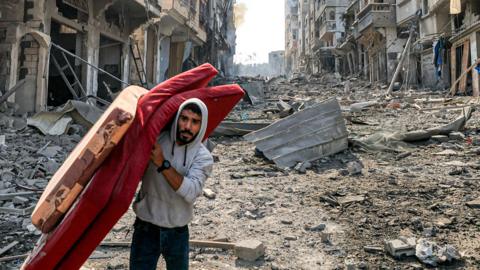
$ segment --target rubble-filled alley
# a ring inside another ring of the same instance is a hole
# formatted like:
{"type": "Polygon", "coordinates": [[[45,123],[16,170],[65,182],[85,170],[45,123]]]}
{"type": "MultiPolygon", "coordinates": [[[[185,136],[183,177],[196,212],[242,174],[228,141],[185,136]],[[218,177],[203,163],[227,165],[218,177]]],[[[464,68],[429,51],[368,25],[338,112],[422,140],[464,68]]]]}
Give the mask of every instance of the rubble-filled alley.
{"type": "MultiPolygon", "coordinates": [[[[394,134],[424,130],[447,125],[464,116],[466,108],[476,108],[479,102],[478,98],[459,97],[446,99],[436,92],[405,91],[385,99],[386,86],[370,84],[352,77],[342,80],[328,74],[320,77],[297,77],[289,81],[279,76],[267,82],[254,78],[238,80],[250,94],[260,92],[253,106],[250,97],[241,102],[229,116],[226,123],[271,123],[279,119],[283,111],[281,103],[306,110],[331,97],[337,97],[348,131],[349,147],[339,153],[316,160],[303,167],[281,168],[255,152],[255,145],[239,136],[225,136],[227,131],[234,135],[237,129],[219,129],[212,141],[217,145],[213,152],[216,161],[212,177],[207,181],[203,197],[199,198],[195,210],[195,217],[191,225],[191,239],[236,242],[246,239],[259,240],[265,247],[265,255],[253,262],[238,259],[230,250],[192,247],[190,254],[192,269],[225,269],[246,268],[269,269],[355,269],[379,268],[420,269],[429,265],[416,257],[414,243],[412,255],[397,258],[389,246],[390,241],[409,238],[424,239],[441,247],[448,245],[454,249],[450,262],[440,255],[431,263],[458,269],[477,269],[480,263],[479,176],[480,141],[478,114],[474,109],[470,118],[456,131],[409,143],[401,141],[394,134]],[[370,144],[372,135],[383,137],[370,144]],[[254,91],[255,81],[264,91],[254,91]]],[[[2,248],[11,245],[9,249],[2,250],[2,257],[21,255],[30,251],[40,234],[30,223],[29,213],[52,174],[85,132],[85,128],[77,124],[72,125],[66,134],[58,136],[44,135],[35,128],[27,126],[25,118],[11,116],[15,109],[3,103],[2,108],[1,184],[2,248]]],[[[87,269],[128,269],[129,248],[124,243],[129,243],[134,215],[130,210],[118,223],[83,267],[87,269]]],[[[18,267],[23,258],[6,261],[5,266],[18,267]]],[[[292,117],[296,110],[292,109],[282,117],[292,117]]]]}

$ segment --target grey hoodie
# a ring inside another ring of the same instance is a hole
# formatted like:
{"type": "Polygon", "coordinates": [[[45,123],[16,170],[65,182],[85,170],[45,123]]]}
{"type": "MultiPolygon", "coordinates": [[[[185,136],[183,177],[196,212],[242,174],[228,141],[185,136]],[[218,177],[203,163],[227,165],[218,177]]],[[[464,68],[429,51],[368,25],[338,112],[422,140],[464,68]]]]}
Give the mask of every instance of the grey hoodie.
{"type": "Polygon", "coordinates": [[[142,185],[136,200],[133,205],[134,213],[142,220],[163,227],[171,228],[185,226],[192,220],[193,212],[193,203],[197,197],[202,194],[204,183],[211,173],[213,162],[213,157],[201,141],[205,134],[208,121],[208,110],[205,104],[199,99],[193,98],[182,103],[177,113],[175,120],[172,125],[170,132],[166,131],[161,133],[157,141],[161,146],[165,159],[170,161],[171,165],[180,174],[184,176],[182,184],[176,192],[169,184],[162,174],[157,172],[157,167],[151,160],[142,180],[142,185]],[[202,114],[202,119],[200,131],[193,141],[189,144],[180,146],[175,142],[179,115],[183,107],[189,103],[195,103],[200,107],[202,114]]]}

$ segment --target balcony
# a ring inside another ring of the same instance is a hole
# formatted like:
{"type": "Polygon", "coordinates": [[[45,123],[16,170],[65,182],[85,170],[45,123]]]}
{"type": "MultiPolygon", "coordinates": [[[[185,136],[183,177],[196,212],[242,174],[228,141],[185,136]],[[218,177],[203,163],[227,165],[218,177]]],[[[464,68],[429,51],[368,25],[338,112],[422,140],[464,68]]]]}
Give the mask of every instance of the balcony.
{"type": "Polygon", "coordinates": [[[322,14],[324,10],[328,7],[346,7],[349,5],[349,1],[347,0],[321,0],[319,5],[317,7],[317,14],[322,14]]]}
{"type": "Polygon", "coordinates": [[[356,15],[357,19],[354,24],[358,33],[360,34],[366,29],[371,26],[378,28],[385,27],[396,27],[396,17],[394,5],[387,3],[370,3],[361,10],[356,15]]]}
{"type": "Polygon", "coordinates": [[[161,19],[164,21],[165,29],[173,29],[177,33],[172,33],[177,36],[184,36],[188,37],[192,33],[196,33],[194,41],[197,43],[201,43],[206,42],[206,34],[205,30],[200,25],[200,15],[198,11],[199,7],[199,0],[159,0],[159,3],[162,9],[162,12],[165,16],[161,19]]]}
{"type": "Polygon", "coordinates": [[[336,30],[336,21],[332,20],[331,21],[329,20],[322,24],[322,25],[320,28],[319,38],[322,40],[331,40],[332,37],[336,30]]]}

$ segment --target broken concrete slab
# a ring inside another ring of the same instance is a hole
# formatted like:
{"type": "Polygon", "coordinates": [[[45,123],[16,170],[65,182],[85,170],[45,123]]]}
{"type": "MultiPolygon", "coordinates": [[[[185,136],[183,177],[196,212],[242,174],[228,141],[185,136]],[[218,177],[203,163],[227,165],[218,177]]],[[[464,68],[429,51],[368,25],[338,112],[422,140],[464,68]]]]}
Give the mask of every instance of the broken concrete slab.
{"type": "Polygon", "coordinates": [[[352,203],[361,202],[365,201],[366,198],[365,195],[352,195],[354,196],[349,196],[343,197],[337,200],[340,205],[344,205],[352,203]]]}
{"type": "Polygon", "coordinates": [[[466,204],[468,207],[473,208],[479,209],[480,207],[480,197],[476,199],[468,202],[466,204]]]}
{"type": "Polygon", "coordinates": [[[12,200],[13,203],[18,204],[25,204],[29,202],[29,199],[26,198],[21,196],[15,196],[12,200]]]}
{"type": "Polygon", "coordinates": [[[58,153],[62,151],[62,147],[58,146],[49,146],[44,149],[38,152],[39,154],[44,156],[48,158],[52,158],[56,156],[57,154],[58,153]]]}
{"type": "Polygon", "coordinates": [[[399,239],[389,240],[390,241],[385,241],[385,250],[392,256],[396,258],[400,258],[404,257],[413,256],[415,255],[416,239],[413,237],[408,238],[406,237],[399,237],[399,239]]]}
{"type": "Polygon", "coordinates": [[[265,248],[262,242],[257,240],[244,240],[237,243],[236,244],[234,249],[235,253],[236,256],[241,259],[249,261],[254,261],[256,260],[265,254],[265,248]]]}
{"type": "Polygon", "coordinates": [[[249,102],[253,105],[259,104],[260,103],[264,101],[265,95],[264,90],[265,86],[265,82],[263,81],[251,81],[249,82],[243,82],[239,83],[239,84],[243,90],[247,93],[246,97],[249,102]]]}
{"type": "Polygon", "coordinates": [[[245,139],[255,144],[260,152],[269,159],[274,161],[277,166],[282,168],[295,166],[298,162],[311,161],[316,160],[322,157],[337,153],[346,149],[348,145],[347,136],[348,136],[344,120],[338,102],[334,97],[314,106],[303,110],[278,121],[267,127],[244,136],[245,139]]]}

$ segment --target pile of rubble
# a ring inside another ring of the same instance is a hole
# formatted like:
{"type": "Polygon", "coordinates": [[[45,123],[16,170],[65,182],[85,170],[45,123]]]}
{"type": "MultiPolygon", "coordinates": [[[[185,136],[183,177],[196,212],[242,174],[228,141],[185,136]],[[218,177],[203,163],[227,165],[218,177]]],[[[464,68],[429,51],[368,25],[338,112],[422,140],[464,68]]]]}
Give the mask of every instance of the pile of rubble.
{"type": "MultiPolygon", "coordinates": [[[[3,103],[0,109],[0,222],[0,232],[2,236],[0,242],[0,257],[10,254],[24,254],[30,251],[41,233],[31,224],[30,215],[49,180],[73,148],[81,139],[86,129],[78,125],[73,125],[67,134],[58,136],[45,136],[35,128],[27,126],[27,116],[15,116],[15,105],[8,103],[3,103]]],[[[13,263],[21,263],[20,258],[13,263]]]]}
{"type": "MultiPolygon", "coordinates": [[[[480,117],[476,109],[480,103],[479,99],[460,97],[446,99],[440,93],[423,90],[397,91],[392,97],[385,96],[387,85],[374,85],[352,77],[340,79],[332,73],[317,77],[297,76],[291,80],[280,77],[268,80],[237,78],[248,94],[215,133],[213,153],[216,163],[204,190],[204,196],[197,200],[194,217],[190,227],[191,249],[190,256],[192,269],[379,269],[406,268],[421,269],[426,266],[446,266],[458,269],[476,269],[480,264],[480,209],[480,162],[480,117]],[[292,152],[301,152],[287,164],[278,159],[292,152]],[[330,148],[340,138],[345,138],[340,148],[330,148]],[[304,116],[312,111],[314,116],[304,116]]],[[[28,213],[48,180],[80,139],[85,129],[73,128],[66,135],[55,136],[45,135],[25,124],[25,118],[19,118],[4,110],[0,118],[1,208],[18,209],[0,213],[2,222],[0,248],[16,243],[0,256],[18,255],[30,250],[39,235],[30,224],[28,213]]],[[[85,265],[86,269],[123,269],[128,267],[129,249],[134,213],[130,210],[118,223],[85,265]]],[[[18,266],[21,260],[9,262],[11,266],[18,266]]]]}

